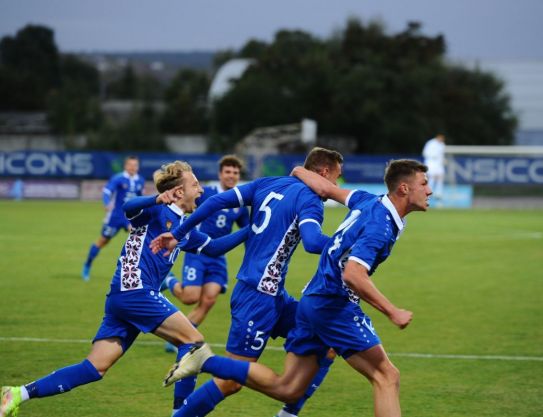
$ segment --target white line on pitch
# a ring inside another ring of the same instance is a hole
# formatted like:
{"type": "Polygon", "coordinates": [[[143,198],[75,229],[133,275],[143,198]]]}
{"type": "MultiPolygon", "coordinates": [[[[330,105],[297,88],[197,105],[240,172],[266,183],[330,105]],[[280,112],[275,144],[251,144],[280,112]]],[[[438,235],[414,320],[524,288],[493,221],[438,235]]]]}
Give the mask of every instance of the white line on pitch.
{"type": "MultiPolygon", "coordinates": [[[[497,355],[473,355],[451,354],[436,354],[414,353],[388,353],[388,355],[398,357],[433,359],[446,359],[469,360],[483,360],[506,361],[536,361],[543,362],[543,357],[537,356],[519,356],[497,355]]],[[[82,344],[90,344],[92,340],[84,339],[58,339],[44,338],[22,337],[0,337],[0,341],[9,342],[53,343],[82,344]]],[[[147,341],[143,340],[135,342],[140,345],[146,345],[161,346],[165,342],[159,341],[147,341]]],[[[265,349],[275,351],[283,351],[283,347],[269,346],[265,349]]],[[[215,343],[209,343],[211,347],[225,348],[225,344],[215,343]]]]}

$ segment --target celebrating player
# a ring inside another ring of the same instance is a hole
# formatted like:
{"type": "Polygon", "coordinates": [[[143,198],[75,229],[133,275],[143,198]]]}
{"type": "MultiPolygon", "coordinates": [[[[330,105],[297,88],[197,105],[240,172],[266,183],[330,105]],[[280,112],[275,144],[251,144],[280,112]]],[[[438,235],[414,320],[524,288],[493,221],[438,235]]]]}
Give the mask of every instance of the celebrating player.
{"type": "MultiPolygon", "coordinates": [[[[253,362],[258,360],[269,338],[285,337],[294,324],[295,313],[298,301],[289,295],[284,287],[289,261],[301,238],[306,251],[319,254],[329,238],[321,233],[321,225],[323,218],[323,203],[320,197],[295,177],[270,177],[262,178],[211,197],[192,214],[186,223],[168,233],[162,235],[152,242],[154,250],[173,247],[186,231],[219,209],[252,205],[252,223],[241,268],[237,276],[238,280],[231,297],[231,326],[226,347],[229,356],[253,362]]],[[[215,379],[206,383],[184,400],[177,384],[175,392],[177,403],[185,403],[174,416],[205,416],[225,397],[238,391],[242,387],[233,381],[215,379]]],[[[305,166],[334,184],[341,173],[342,156],[337,152],[321,148],[314,148],[307,157],[305,166]]],[[[307,392],[308,397],[320,383],[332,362],[323,358],[322,370],[313,383],[315,387],[307,392]]],[[[303,401],[290,405],[279,413],[282,417],[296,415],[303,405],[303,401]]]]}
{"type": "MultiPolygon", "coordinates": [[[[226,256],[212,257],[204,255],[195,255],[187,253],[184,258],[184,263],[182,271],[183,281],[182,285],[173,277],[168,277],[166,282],[172,293],[185,304],[191,304],[198,303],[196,307],[186,316],[196,326],[202,323],[208,313],[215,303],[219,294],[226,291],[228,278],[227,271],[226,256]]],[[[234,222],[241,228],[249,224],[249,214],[246,207],[219,210],[203,220],[197,229],[213,238],[218,238],[231,233],[234,222]]],[[[203,195],[196,200],[198,207],[210,197],[233,188],[238,184],[243,166],[242,161],[234,155],[225,155],[219,162],[219,185],[203,186],[203,195]]]]}
{"type": "Polygon", "coordinates": [[[165,383],[201,371],[226,379],[231,379],[281,401],[292,401],[301,396],[319,370],[319,361],[331,347],[346,360],[348,364],[367,378],[373,386],[375,417],[399,417],[401,413],[399,399],[399,372],[388,358],[370,319],[359,306],[360,298],[383,313],[401,330],[411,322],[412,312],[396,307],[377,289],[370,278],[378,266],[386,260],[404,228],[404,217],[412,211],[426,211],[431,190],[426,175],[427,167],[415,160],[398,160],[390,162],[384,174],[388,191],[388,195],[378,196],[362,191],[343,190],[302,169],[297,169],[295,173],[323,197],[331,198],[348,206],[350,211],[322,252],[317,272],[304,290],[296,315],[296,327],[289,334],[286,344],[287,355],[283,374],[277,375],[271,369],[259,364],[215,356],[207,345],[195,346],[166,377],[165,383]]]}
{"type": "Polygon", "coordinates": [[[139,165],[139,159],[135,156],[128,156],[124,162],[124,172],[113,175],[103,189],[102,201],[106,212],[100,236],[96,242],[91,245],[87,258],[82,270],[82,278],[87,282],[90,278],[90,271],[92,263],[103,247],[107,245],[112,238],[118,233],[121,228],[128,231],[130,226],[130,222],[126,218],[122,208],[124,203],[137,196],[141,196],[144,188],[144,178],[138,175],[139,165]]]}
{"type": "Polygon", "coordinates": [[[184,162],[177,161],[164,166],[155,176],[155,183],[160,194],[148,197],[137,197],[124,204],[123,209],[133,226],[122,250],[105,304],[105,315],[93,342],[90,354],[80,363],[60,369],[34,382],[21,386],[2,387],[0,417],[16,416],[21,402],[33,398],[41,398],[66,392],[78,386],[100,380],[108,370],[130,347],[140,332],[150,332],[178,346],[202,341],[203,337],[183,314],[159,292],[159,287],[181,250],[196,253],[202,252],[212,256],[223,254],[243,241],[247,236],[248,228],[215,240],[196,230],[189,231],[167,257],[153,254],[148,245],[152,239],[184,221],[185,214],[195,210],[195,201],[203,192],[190,166],[184,162]]]}

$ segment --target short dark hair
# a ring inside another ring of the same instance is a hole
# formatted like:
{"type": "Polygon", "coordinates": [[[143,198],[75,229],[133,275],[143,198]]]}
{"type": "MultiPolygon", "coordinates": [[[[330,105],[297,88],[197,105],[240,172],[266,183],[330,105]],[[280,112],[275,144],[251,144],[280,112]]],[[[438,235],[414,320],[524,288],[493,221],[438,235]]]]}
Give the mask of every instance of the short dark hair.
{"type": "Polygon", "coordinates": [[[231,155],[226,155],[222,157],[219,161],[219,171],[222,171],[223,167],[227,166],[231,166],[237,168],[241,171],[243,170],[244,164],[242,160],[238,157],[236,155],[230,154],[231,155]]]}
{"type": "Polygon", "coordinates": [[[384,181],[387,187],[388,191],[394,191],[401,182],[416,174],[418,172],[427,172],[428,168],[427,166],[416,160],[406,159],[401,159],[389,161],[385,170],[384,181]]]}
{"type": "Polygon", "coordinates": [[[337,163],[342,164],[343,162],[343,156],[339,152],[319,147],[315,147],[308,154],[304,163],[304,168],[314,172],[317,172],[325,167],[330,168],[334,167],[337,163]]]}
{"type": "Polygon", "coordinates": [[[134,160],[139,161],[139,157],[135,155],[129,155],[127,156],[126,156],[124,160],[125,162],[129,160],[134,160]]]}

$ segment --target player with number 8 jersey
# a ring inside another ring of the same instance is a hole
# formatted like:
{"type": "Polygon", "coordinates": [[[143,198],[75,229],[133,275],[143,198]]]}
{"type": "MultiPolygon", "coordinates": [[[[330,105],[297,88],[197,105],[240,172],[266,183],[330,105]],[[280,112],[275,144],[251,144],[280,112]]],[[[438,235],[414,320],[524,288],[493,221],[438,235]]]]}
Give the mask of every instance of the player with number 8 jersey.
{"type": "MultiPolygon", "coordinates": [[[[186,223],[153,241],[156,250],[170,246],[184,236],[185,232],[219,209],[248,206],[252,207],[250,231],[242,264],[237,276],[238,280],[231,297],[231,314],[232,320],[226,348],[231,357],[255,362],[260,356],[269,338],[285,337],[294,326],[298,302],[285,291],[285,279],[292,254],[301,240],[307,252],[319,254],[330,238],[322,234],[323,204],[321,198],[295,177],[268,177],[259,179],[211,197],[190,216],[186,223]]],[[[184,404],[174,416],[205,416],[227,395],[237,392],[240,387],[236,382],[216,379],[205,384],[187,398],[184,404]]],[[[342,156],[338,152],[316,147],[307,157],[305,166],[335,184],[341,173],[342,156]]],[[[324,366],[320,381],[325,376],[331,361],[324,366]]],[[[297,415],[298,409],[291,412],[282,415],[297,415]]]]}

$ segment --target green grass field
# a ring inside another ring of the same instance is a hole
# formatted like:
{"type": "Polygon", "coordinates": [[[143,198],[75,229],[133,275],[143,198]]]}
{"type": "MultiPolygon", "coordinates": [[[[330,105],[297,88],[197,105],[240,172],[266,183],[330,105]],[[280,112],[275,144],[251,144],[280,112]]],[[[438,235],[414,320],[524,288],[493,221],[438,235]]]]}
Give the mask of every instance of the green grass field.
{"type": "MultiPolygon", "coordinates": [[[[374,274],[375,283],[395,304],[414,311],[414,320],[406,330],[398,330],[380,314],[366,306],[386,349],[402,374],[401,402],[404,416],[423,417],[490,416],[541,417],[543,413],[543,211],[431,211],[411,215],[405,232],[394,249],[392,257],[374,274]]],[[[0,202],[0,385],[27,383],[61,367],[81,361],[86,355],[102,317],[104,299],[124,237],[118,235],[96,260],[90,283],[82,282],[79,273],[90,243],[97,238],[103,213],[98,203],[66,202],[0,202]]],[[[157,417],[170,415],[172,390],[161,388],[162,377],[174,359],[174,355],[164,353],[161,342],[152,335],[144,335],[110,371],[102,381],[78,388],[67,394],[28,402],[21,407],[20,417],[104,416],[157,417]]],[[[338,359],[325,381],[301,415],[319,417],[372,416],[372,395],[369,383],[338,359]]],[[[220,405],[212,416],[273,416],[281,404],[255,392],[244,390],[220,405]]],[[[229,325],[228,295],[222,297],[201,329],[210,343],[224,345],[229,325]]],[[[286,287],[296,296],[314,271],[318,257],[305,254],[300,247],[291,264],[286,287]]],[[[280,372],[284,355],[280,348],[282,341],[274,341],[261,360],[280,372]]],[[[325,231],[331,233],[345,214],[344,209],[327,209],[325,231]]],[[[242,255],[242,248],[229,254],[230,275],[234,277],[242,255]]],[[[181,258],[173,271],[179,274],[181,258]]]]}

